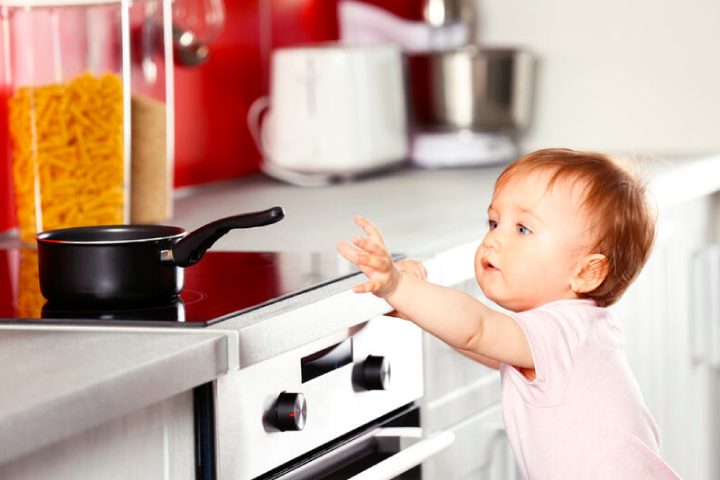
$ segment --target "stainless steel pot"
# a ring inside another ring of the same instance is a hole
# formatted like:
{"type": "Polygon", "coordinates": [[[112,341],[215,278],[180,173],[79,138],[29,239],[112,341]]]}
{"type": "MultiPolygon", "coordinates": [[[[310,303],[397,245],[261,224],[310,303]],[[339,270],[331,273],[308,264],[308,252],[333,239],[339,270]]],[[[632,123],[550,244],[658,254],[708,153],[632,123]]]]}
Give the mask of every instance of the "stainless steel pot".
{"type": "Polygon", "coordinates": [[[463,129],[482,131],[505,131],[516,133],[529,124],[534,86],[534,58],[528,52],[512,49],[482,49],[470,45],[453,50],[410,54],[407,57],[411,118],[415,128],[444,131],[463,129]]]}

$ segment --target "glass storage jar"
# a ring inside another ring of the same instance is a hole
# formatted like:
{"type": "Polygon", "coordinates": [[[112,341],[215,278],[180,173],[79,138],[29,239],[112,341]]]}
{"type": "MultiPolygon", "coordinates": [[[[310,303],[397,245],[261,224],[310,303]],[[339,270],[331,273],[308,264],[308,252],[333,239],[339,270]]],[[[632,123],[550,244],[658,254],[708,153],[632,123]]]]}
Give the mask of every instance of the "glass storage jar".
{"type": "Polygon", "coordinates": [[[53,0],[0,0],[0,33],[3,39],[4,95],[7,109],[17,220],[21,240],[34,244],[34,236],[41,231],[67,227],[163,221],[171,216],[173,149],[173,68],[170,0],[74,0],[71,4],[53,0]]]}

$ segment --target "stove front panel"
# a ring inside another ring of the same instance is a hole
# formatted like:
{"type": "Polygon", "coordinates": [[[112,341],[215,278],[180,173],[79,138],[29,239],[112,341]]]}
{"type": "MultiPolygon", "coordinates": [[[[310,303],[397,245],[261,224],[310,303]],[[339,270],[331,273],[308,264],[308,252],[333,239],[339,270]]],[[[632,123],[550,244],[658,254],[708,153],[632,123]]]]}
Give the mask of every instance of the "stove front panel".
{"type": "Polygon", "coordinates": [[[216,434],[219,477],[248,480],[267,472],[417,399],[423,395],[422,335],[420,329],[410,322],[392,317],[377,317],[364,324],[219,378],[216,382],[216,434]],[[302,423],[302,430],[294,430],[291,418],[278,419],[278,410],[281,415],[300,417],[295,423],[302,423]],[[282,402],[290,398],[290,409],[282,402]]]}

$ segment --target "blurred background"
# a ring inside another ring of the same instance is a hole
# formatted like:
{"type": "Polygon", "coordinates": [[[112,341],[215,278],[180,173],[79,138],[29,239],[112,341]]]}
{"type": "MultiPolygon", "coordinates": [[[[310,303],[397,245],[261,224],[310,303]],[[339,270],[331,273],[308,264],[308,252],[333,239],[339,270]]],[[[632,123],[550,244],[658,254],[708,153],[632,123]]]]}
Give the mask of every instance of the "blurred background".
{"type": "MultiPolygon", "coordinates": [[[[513,0],[478,0],[468,3],[474,12],[466,19],[473,40],[483,45],[526,49],[537,58],[532,119],[519,143],[522,152],[552,145],[636,154],[692,154],[718,151],[720,147],[720,31],[715,23],[720,16],[720,3],[698,0],[679,3],[665,0],[627,2],[612,0],[602,2],[543,0],[530,3],[513,0]]],[[[260,169],[261,156],[253,142],[246,120],[249,107],[257,98],[269,93],[271,54],[277,48],[339,39],[341,34],[337,0],[225,0],[225,26],[211,45],[208,62],[194,67],[175,66],[175,147],[174,186],[185,187],[254,173],[260,169]]],[[[366,1],[401,19],[418,22],[427,20],[421,0],[366,1]]],[[[1,163],[0,232],[14,227],[9,159],[1,163]]],[[[0,132],[6,136],[6,125],[0,125],[0,132]]]]}
{"type": "MultiPolygon", "coordinates": [[[[720,148],[720,33],[715,20],[720,17],[720,3],[700,0],[679,3],[665,0],[628,2],[617,0],[568,2],[545,0],[530,3],[512,0],[480,0],[473,3],[477,10],[477,38],[482,44],[521,47],[531,50],[538,58],[535,115],[522,144],[524,150],[558,146],[639,153],[655,152],[659,154],[715,152],[720,148]]],[[[176,70],[177,134],[176,185],[180,186],[257,171],[259,158],[244,123],[250,102],[268,91],[270,54],[273,48],[339,38],[336,0],[290,0],[243,1],[229,0],[227,5],[227,25],[214,47],[211,60],[198,70],[176,70]]],[[[391,0],[374,3],[399,16],[413,20],[422,20],[422,2],[418,0],[391,0]]]]}

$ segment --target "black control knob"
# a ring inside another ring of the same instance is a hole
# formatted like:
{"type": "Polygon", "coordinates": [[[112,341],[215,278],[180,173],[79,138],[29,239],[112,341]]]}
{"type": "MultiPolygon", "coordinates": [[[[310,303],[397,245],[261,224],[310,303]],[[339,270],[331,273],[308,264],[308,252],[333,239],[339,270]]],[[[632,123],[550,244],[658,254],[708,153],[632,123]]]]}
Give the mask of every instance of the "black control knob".
{"type": "Polygon", "coordinates": [[[276,404],[277,427],[282,431],[298,431],[303,430],[306,422],[307,412],[307,407],[304,395],[301,393],[293,393],[283,392],[278,397],[276,404]]]}
{"type": "Polygon", "coordinates": [[[391,377],[391,371],[389,362],[384,356],[375,356],[369,355],[363,363],[362,372],[364,387],[369,390],[384,390],[388,388],[391,377]]]}

